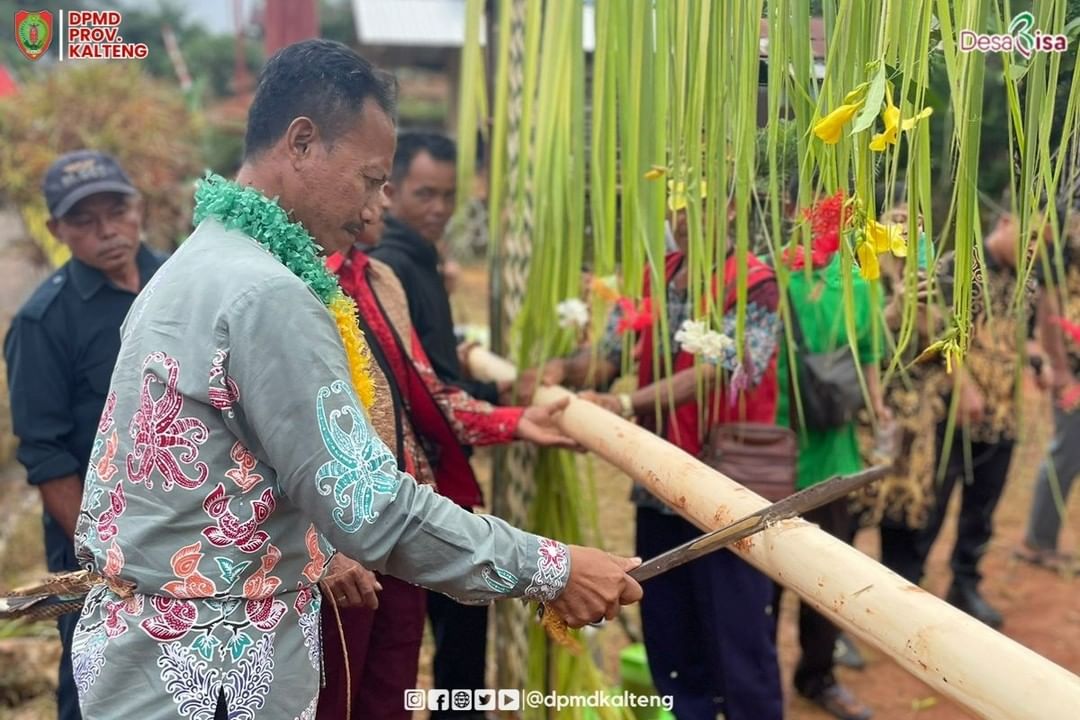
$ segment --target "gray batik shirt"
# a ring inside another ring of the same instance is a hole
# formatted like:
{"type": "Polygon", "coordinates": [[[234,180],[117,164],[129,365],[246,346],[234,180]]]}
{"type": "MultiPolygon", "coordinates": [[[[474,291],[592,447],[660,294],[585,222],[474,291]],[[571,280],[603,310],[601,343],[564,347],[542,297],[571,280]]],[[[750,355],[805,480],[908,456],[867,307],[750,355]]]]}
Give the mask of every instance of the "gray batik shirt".
{"type": "Polygon", "coordinates": [[[202,223],[137,298],[123,326],[121,349],[90,461],[76,539],[80,562],[110,580],[89,594],[76,631],[72,661],[82,706],[87,717],[212,718],[219,695],[224,694],[231,718],[314,718],[319,682],[319,582],[335,547],[365,566],[473,602],[520,596],[550,601],[565,587],[570,563],[565,545],[517,530],[496,518],[468,513],[398,470],[392,455],[375,434],[354,393],[344,350],[331,315],[308,287],[251,238],[210,219],[202,223]]]}

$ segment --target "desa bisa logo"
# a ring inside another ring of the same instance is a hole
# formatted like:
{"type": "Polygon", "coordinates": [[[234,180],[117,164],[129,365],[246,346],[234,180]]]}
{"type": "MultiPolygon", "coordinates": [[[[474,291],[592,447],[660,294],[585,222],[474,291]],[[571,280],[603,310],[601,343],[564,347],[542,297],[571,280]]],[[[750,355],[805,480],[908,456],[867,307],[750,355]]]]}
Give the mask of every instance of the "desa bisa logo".
{"type": "Polygon", "coordinates": [[[959,32],[959,49],[964,52],[1019,52],[1025,59],[1029,59],[1034,52],[1065,52],[1068,48],[1068,38],[1064,35],[1045,33],[1038,29],[1032,30],[1034,26],[1034,17],[1031,12],[1025,11],[1015,16],[1009,26],[1007,34],[985,34],[966,29],[959,32]]]}

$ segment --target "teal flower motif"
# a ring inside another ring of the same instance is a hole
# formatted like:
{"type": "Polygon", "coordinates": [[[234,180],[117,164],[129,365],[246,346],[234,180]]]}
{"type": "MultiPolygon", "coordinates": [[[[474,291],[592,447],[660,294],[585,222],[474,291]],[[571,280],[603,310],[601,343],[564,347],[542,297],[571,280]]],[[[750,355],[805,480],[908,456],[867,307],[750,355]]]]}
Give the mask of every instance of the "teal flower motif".
{"type": "Polygon", "coordinates": [[[323,495],[333,495],[336,506],[332,514],[335,522],[345,532],[354,533],[366,523],[372,522],[379,515],[374,506],[376,494],[395,495],[400,485],[400,480],[393,457],[382,442],[372,434],[370,425],[359,409],[359,404],[351,388],[344,381],[336,380],[328,387],[321,387],[317,393],[316,412],[319,428],[324,444],[332,459],[323,464],[316,473],[317,490],[323,495]],[[327,410],[325,401],[333,395],[346,395],[341,409],[327,410]],[[348,432],[343,428],[340,421],[347,417],[352,422],[348,432]]]}
{"type": "Polygon", "coordinates": [[[201,635],[192,643],[191,648],[197,652],[208,661],[212,660],[216,648],[221,644],[220,640],[212,635],[201,635]]]}
{"type": "Polygon", "coordinates": [[[219,568],[221,577],[230,589],[242,575],[246,569],[251,564],[250,561],[239,562],[227,557],[214,557],[219,568]]]}
{"type": "Polygon", "coordinates": [[[223,654],[227,651],[233,662],[237,661],[243,656],[246,649],[254,642],[250,635],[244,632],[237,632],[226,644],[222,650],[223,654]]]}

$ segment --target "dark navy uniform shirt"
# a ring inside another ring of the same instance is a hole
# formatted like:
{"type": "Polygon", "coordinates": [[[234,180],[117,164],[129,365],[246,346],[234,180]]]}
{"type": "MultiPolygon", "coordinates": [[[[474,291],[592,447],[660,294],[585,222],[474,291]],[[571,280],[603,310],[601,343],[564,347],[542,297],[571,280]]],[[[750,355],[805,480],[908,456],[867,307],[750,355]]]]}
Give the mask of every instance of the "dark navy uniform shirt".
{"type": "MultiPolygon", "coordinates": [[[[120,327],[136,295],[114,285],[99,271],[73,258],[45,280],[16,314],[4,342],[14,432],[19,441],[17,459],[25,466],[29,483],[36,485],[71,474],[84,478],[93,442],[120,346],[120,327]]],[[[72,544],[60,525],[45,513],[46,557],[50,571],[77,569],[72,544]]],[[[136,257],[142,288],[162,263],[163,259],[143,245],[136,257]]]]}

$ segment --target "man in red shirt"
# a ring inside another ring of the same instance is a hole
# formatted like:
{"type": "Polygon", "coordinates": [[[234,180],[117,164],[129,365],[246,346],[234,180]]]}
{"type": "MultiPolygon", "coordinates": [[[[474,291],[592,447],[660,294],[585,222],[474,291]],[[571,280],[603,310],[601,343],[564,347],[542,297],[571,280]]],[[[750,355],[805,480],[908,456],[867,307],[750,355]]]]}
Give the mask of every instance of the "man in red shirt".
{"type": "MultiPolygon", "coordinates": [[[[343,290],[357,302],[359,323],[381,373],[375,373],[376,384],[385,384],[370,412],[372,423],[389,447],[394,448],[400,466],[422,483],[435,485],[437,490],[463,507],[475,507],[483,504],[482,494],[462,445],[491,445],[521,439],[547,446],[575,447],[574,442],[556,430],[553,418],[565,405],[565,401],[544,407],[495,407],[439,380],[409,319],[408,299],[392,269],[363,253],[360,242],[344,257],[335,255],[328,263],[338,276],[343,290]]],[[[320,696],[317,717],[340,720],[351,705],[352,716],[368,720],[412,717],[403,704],[404,690],[415,687],[426,609],[426,590],[392,577],[377,576],[350,561],[326,581],[335,585],[326,597],[348,597],[348,607],[325,602],[323,613],[325,685],[320,696]]]]}

